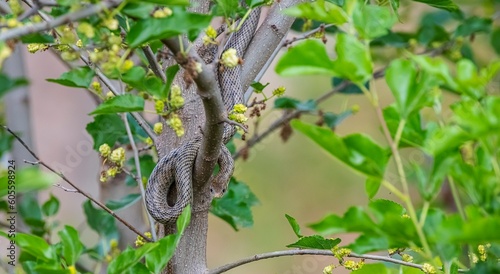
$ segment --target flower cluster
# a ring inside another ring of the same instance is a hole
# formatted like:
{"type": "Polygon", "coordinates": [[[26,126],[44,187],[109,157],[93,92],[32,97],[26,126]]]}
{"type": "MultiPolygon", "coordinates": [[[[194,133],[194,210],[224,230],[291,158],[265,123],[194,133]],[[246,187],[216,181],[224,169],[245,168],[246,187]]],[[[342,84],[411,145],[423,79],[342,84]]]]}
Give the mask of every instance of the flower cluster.
{"type": "Polygon", "coordinates": [[[123,165],[125,161],[125,152],[124,148],[120,147],[116,149],[112,150],[110,146],[106,143],[99,146],[99,151],[100,155],[104,158],[104,162],[108,162],[110,164],[109,168],[101,173],[100,180],[102,182],[106,182],[110,178],[114,178],[117,174],[121,172],[123,165]]]}
{"type": "Polygon", "coordinates": [[[215,40],[217,36],[217,31],[211,26],[209,26],[205,31],[205,36],[201,39],[203,40],[203,44],[206,46],[210,44],[217,44],[217,42],[215,40]]]}
{"type": "Polygon", "coordinates": [[[237,53],[236,49],[232,48],[229,48],[222,54],[221,59],[220,61],[222,65],[228,68],[232,68],[237,66],[240,62],[240,60],[237,54],[237,53]]]}
{"type": "Polygon", "coordinates": [[[174,130],[174,131],[178,137],[179,137],[183,136],[185,132],[183,126],[182,122],[178,115],[174,113],[173,115],[172,113],[167,121],[167,125],[174,130]]]}
{"type": "MultiPolygon", "coordinates": [[[[139,247],[145,244],[146,243],[145,239],[141,236],[137,236],[135,243],[135,246],[138,247],[139,247]]],[[[147,238],[152,239],[152,236],[151,232],[145,232],[144,234],[147,238]]]]}
{"type": "Polygon", "coordinates": [[[245,115],[244,113],[246,112],[247,108],[245,105],[241,104],[236,104],[233,108],[233,110],[229,113],[228,117],[229,119],[239,123],[245,123],[248,119],[245,115]]]}

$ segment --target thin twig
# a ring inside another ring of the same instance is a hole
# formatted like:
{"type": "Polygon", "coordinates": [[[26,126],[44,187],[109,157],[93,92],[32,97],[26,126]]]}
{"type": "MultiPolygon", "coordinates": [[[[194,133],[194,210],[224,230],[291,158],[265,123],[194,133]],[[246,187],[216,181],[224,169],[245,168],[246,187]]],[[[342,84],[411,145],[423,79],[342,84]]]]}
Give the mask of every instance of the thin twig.
{"type": "Polygon", "coordinates": [[[48,165],[42,161],[40,159],[26,143],[15,133],[11,129],[4,125],[1,126],[10,133],[13,137],[17,139],[20,143],[36,160],[36,162],[31,162],[29,163],[38,164],[43,166],[52,172],[57,175],[67,183],[73,187],[76,191],[80,193],[88,199],[96,204],[126,226],[132,231],[138,235],[144,238],[146,241],[151,242],[151,239],[150,239],[140,232],[134,227],[130,224],[117,215],[116,213],[94,198],[89,194],[81,189],[69,180],[65,175],[60,172],[58,172],[48,165]]]}
{"type": "Polygon", "coordinates": [[[61,189],[67,192],[79,193],[80,192],[76,189],[73,189],[67,188],[63,186],[60,184],[53,184],[53,186],[61,189]]]}
{"type": "Polygon", "coordinates": [[[100,12],[114,7],[119,5],[122,1],[103,1],[96,4],[92,5],[80,10],[57,17],[52,20],[39,23],[16,28],[0,33],[0,41],[5,41],[11,39],[18,38],[25,35],[35,33],[41,32],[52,29],[61,25],[77,21],[80,19],[89,17],[96,14],[100,12]]]}
{"type": "Polygon", "coordinates": [[[161,79],[163,83],[166,83],[167,79],[166,80],[166,75],[162,72],[162,68],[161,67],[156,60],[156,57],[153,52],[150,46],[143,46],[142,49],[145,56],[149,63],[151,69],[154,73],[155,75],[161,79]]]}
{"type": "Polygon", "coordinates": [[[313,35],[317,33],[325,30],[326,28],[334,26],[334,24],[321,24],[319,27],[302,34],[302,35],[295,37],[294,37],[291,39],[287,39],[282,45],[282,47],[286,47],[297,41],[304,40],[309,38],[313,35]]]}
{"type": "MultiPolygon", "coordinates": [[[[124,120],[125,126],[127,133],[132,149],[134,157],[135,166],[137,174],[138,179],[137,182],[139,186],[141,193],[143,204],[146,209],[145,198],[144,184],[142,183],[141,166],[140,168],[139,155],[138,150],[134,140],[126,114],[122,114],[122,119],[124,120]]],[[[148,211],[147,213],[148,219],[150,224],[153,241],[157,240],[156,232],[154,228],[154,221],[148,211]]]]}
{"type": "MultiPolygon", "coordinates": [[[[209,270],[209,274],[220,274],[237,267],[242,265],[261,260],[285,256],[307,255],[328,256],[335,256],[330,250],[302,249],[294,249],[292,250],[288,250],[271,252],[267,253],[259,254],[236,261],[217,268],[210,271],[209,270]]],[[[345,257],[357,258],[367,260],[380,261],[387,262],[410,267],[419,269],[423,269],[423,265],[407,262],[389,257],[390,256],[372,255],[364,255],[353,253],[351,253],[345,257]]],[[[467,271],[467,270],[460,269],[459,272],[463,273],[467,271]]]]}

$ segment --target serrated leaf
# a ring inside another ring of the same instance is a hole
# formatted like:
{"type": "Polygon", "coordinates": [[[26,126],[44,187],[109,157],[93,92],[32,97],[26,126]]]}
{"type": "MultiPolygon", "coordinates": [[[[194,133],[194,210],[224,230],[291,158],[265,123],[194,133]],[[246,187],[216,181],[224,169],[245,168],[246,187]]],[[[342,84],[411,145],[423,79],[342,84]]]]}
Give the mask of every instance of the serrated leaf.
{"type": "Polygon", "coordinates": [[[47,81],[57,83],[64,86],[73,87],[88,88],[90,85],[94,76],[95,76],[95,72],[87,66],[76,68],[62,74],[59,78],[55,79],[47,79],[47,81]]]}
{"type": "Polygon", "coordinates": [[[342,217],[339,216],[334,214],[330,214],[326,216],[320,221],[312,224],[307,225],[316,232],[321,234],[322,235],[326,235],[335,234],[339,233],[346,232],[346,229],[344,228],[343,221],[342,217]]]}
{"type": "Polygon", "coordinates": [[[330,59],[326,51],[325,45],[321,42],[316,40],[308,40],[297,44],[286,52],[280,59],[277,64],[275,70],[279,75],[284,76],[311,75],[327,75],[332,76],[336,73],[333,68],[333,63],[330,59]]]}
{"type": "Polygon", "coordinates": [[[133,18],[145,19],[150,17],[153,12],[155,8],[155,4],[145,3],[136,3],[140,1],[135,2],[131,1],[125,5],[121,11],[124,14],[133,18]]]}
{"type": "Polygon", "coordinates": [[[363,44],[353,36],[343,33],[339,33],[337,37],[336,47],[335,47],[337,54],[337,59],[333,61],[333,70],[336,75],[349,80],[359,85],[364,85],[367,81],[371,79],[373,70],[373,65],[371,60],[370,53],[367,46],[363,44]]]}
{"type": "Polygon", "coordinates": [[[109,243],[109,240],[117,238],[118,234],[116,225],[115,220],[112,215],[105,211],[101,209],[95,209],[90,200],[87,201],[83,203],[83,207],[87,222],[89,226],[101,236],[105,238],[109,243]]]}
{"type": "Polygon", "coordinates": [[[361,37],[367,39],[373,39],[380,36],[387,34],[397,20],[396,16],[389,8],[381,6],[373,5],[364,5],[359,8],[355,9],[353,15],[353,19],[354,25],[361,37]]]}
{"type": "Polygon", "coordinates": [[[383,236],[371,234],[363,234],[357,238],[354,242],[348,245],[348,246],[353,252],[361,254],[365,254],[371,252],[385,250],[389,249],[389,244],[387,238],[383,236]]]}
{"type": "Polygon", "coordinates": [[[129,112],[140,111],[144,110],[144,99],[139,96],[128,94],[123,95],[115,96],[107,100],[102,103],[93,111],[89,114],[107,114],[129,112]]]}
{"type": "Polygon", "coordinates": [[[299,120],[293,120],[290,125],[295,129],[303,133],[328,152],[335,157],[352,168],[365,175],[381,179],[382,180],[389,157],[388,150],[382,148],[367,136],[359,134],[354,134],[341,138],[329,129],[305,123],[299,120]]]}
{"type": "Polygon", "coordinates": [[[312,236],[308,236],[300,238],[297,242],[296,242],[292,244],[286,246],[288,247],[293,248],[313,249],[330,250],[341,242],[342,241],[338,238],[334,239],[326,239],[318,235],[314,235],[312,236]]]}
{"type": "Polygon", "coordinates": [[[51,194],[50,193],[50,197],[42,206],[42,211],[45,216],[52,216],[56,214],[58,212],[59,208],[59,201],[56,197],[51,194]]]}
{"type": "Polygon", "coordinates": [[[107,144],[111,147],[113,147],[116,141],[121,137],[126,135],[126,131],[125,126],[122,120],[118,115],[114,114],[105,114],[101,115],[96,115],[93,122],[87,124],[86,129],[88,133],[92,136],[94,143],[93,149],[97,150],[103,144],[107,144]]]}
{"type": "Polygon", "coordinates": [[[342,8],[337,5],[322,0],[316,1],[303,3],[296,5],[284,10],[285,14],[290,16],[320,21],[325,23],[329,23],[337,25],[342,25],[348,21],[348,16],[342,8]]]}
{"type": "Polygon", "coordinates": [[[114,211],[118,211],[132,205],[136,202],[140,200],[141,196],[140,194],[136,193],[132,193],[123,197],[119,200],[111,200],[106,203],[106,206],[110,209],[114,211]]]}
{"type": "MultiPolygon", "coordinates": [[[[23,251],[43,262],[50,262],[54,263],[57,257],[54,250],[43,238],[36,236],[28,234],[18,232],[15,238],[17,246],[23,251]]],[[[6,233],[0,230],[0,235],[10,240],[10,239],[6,233]]]]}
{"type": "Polygon", "coordinates": [[[287,219],[295,234],[298,238],[304,237],[301,235],[300,228],[300,227],[296,220],[292,217],[287,214],[285,214],[285,216],[287,219]]]}
{"type": "Polygon", "coordinates": [[[138,21],[135,25],[131,27],[126,39],[130,47],[136,47],[153,40],[161,39],[165,39],[186,33],[189,33],[189,37],[191,40],[195,38],[199,32],[208,26],[212,18],[211,16],[187,12],[181,9],[173,8],[173,13],[171,16],[164,18],[149,18],[138,21]]]}
{"type": "Polygon", "coordinates": [[[84,247],[80,240],[77,230],[70,226],[66,225],[63,230],[59,231],[58,233],[61,240],[62,246],[62,252],[64,259],[68,265],[75,265],[84,249],[84,247]]]}
{"type": "Polygon", "coordinates": [[[259,204],[259,201],[246,184],[239,182],[235,179],[231,178],[226,195],[219,199],[213,199],[210,211],[211,213],[224,220],[236,230],[243,227],[248,227],[253,225],[253,218],[251,210],[251,207],[259,204]]]}
{"type": "Polygon", "coordinates": [[[129,247],[123,251],[109,264],[107,269],[107,273],[114,274],[124,273],[128,269],[134,266],[148,253],[154,249],[158,247],[159,243],[155,242],[156,243],[147,243],[136,249],[129,247]]]}
{"type": "Polygon", "coordinates": [[[475,33],[490,33],[491,31],[492,23],[492,19],[473,16],[474,17],[467,18],[463,23],[458,26],[455,32],[455,36],[467,36],[471,35],[475,33]]]}

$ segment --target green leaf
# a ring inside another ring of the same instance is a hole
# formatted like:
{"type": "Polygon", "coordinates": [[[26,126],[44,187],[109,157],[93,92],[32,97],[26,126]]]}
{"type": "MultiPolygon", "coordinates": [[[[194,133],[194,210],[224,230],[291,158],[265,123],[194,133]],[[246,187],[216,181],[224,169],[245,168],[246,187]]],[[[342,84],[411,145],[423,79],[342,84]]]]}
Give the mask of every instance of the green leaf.
{"type": "Polygon", "coordinates": [[[269,82],[265,84],[263,84],[259,82],[254,82],[250,85],[253,89],[254,87],[254,92],[256,93],[260,93],[270,84],[269,82]]]}
{"type": "Polygon", "coordinates": [[[159,243],[155,242],[156,243],[147,243],[137,249],[133,249],[129,247],[125,250],[121,252],[119,256],[114,259],[108,266],[107,273],[113,274],[118,273],[123,273],[135,265],[148,253],[154,249],[158,247],[159,243]]]}
{"type": "Polygon", "coordinates": [[[102,103],[93,111],[89,114],[103,114],[120,113],[127,112],[142,111],[144,108],[144,99],[139,96],[128,94],[123,95],[115,96],[107,100],[102,103]]]}
{"type": "Polygon", "coordinates": [[[110,214],[102,209],[98,209],[94,208],[94,207],[89,199],[88,201],[84,202],[83,207],[87,222],[89,226],[101,236],[108,240],[107,242],[112,239],[116,239],[118,235],[117,229],[114,217],[110,214]]]}
{"type": "Polygon", "coordinates": [[[373,273],[382,274],[387,274],[391,273],[388,268],[384,265],[380,263],[376,263],[378,264],[365,264],[362,268],[351,272],[351,274],[375,274],[373,273]]]}
{"type": "Polygon", "coordinates": [[[295,234],[298,238],[304,237],[301,235],[300,228],[300,227],[296,220],[292,217],[287,214],[285,214],[285,216],[287,219],[295,234]]]}
{"type": "Polygon", "coordinates": [[[348,245],[348,246],[352,251],[360,254],[364,254],[376,251],[387,250],[389,247],[388,239],[384,236],[373,234],[363,234],[357,238],[354,242],[348,245]]]}
{"type": "Polygon", "coordinates": [[[51,194],[50,193],[50,197],[42,206],[42,211],[45,216],[52,216],[56,214],[58,212],[59,208],[59,201],[56,197],[51,194]]]}
{"type": "MultiPolygon", "coordinates": [[[[356,85],[352,83],[348,83],[346,87],[340,90],[339,93],[346,94],[363,94],[363,91],[356,85]]],[[[336,87],[344,82],[345,81],[349,81],[338,77],[332,77],[332,87],[336,87]]],[[[369,82],[366,82],[365,85],[366,88],[369,89],[369,82]]]]}
{"type": "Polygon", "coordinates": [[[329,129],[305,123],[299,120],[293,120],[290,125],[295,129],[303,133],[319,145],[333,156],[357,171],[363,173],[364,175],[382,179],[385,171],[385,168],[389,158],[388,150],[382,148],[369,138],[360,134],[354,134],[341,138],[329,129]]]}
{"type": "Polygon", "coordinates": [[[22,43],[26,44],[35,43],[42,43],[44,44],[49,43],[54,43],[54,37],[48,34],[42,33],[32,33],[34,34],[30,34],[22,36],[21,39],[22,43]]]}
{"type": "MultiPolygon", "coordinates": [[[[156,162],[151,155],[142,155],[139,157],[139,161],[141,172],[142,178],[143,180],[147,180],[152,172],[156,165],[156,162]]],[[[129,175],[126,180],[126,185],[129,186],[137,186],[137,181],[129,175]]],[[[131,158],[126,163],[132,166],[131,172],[135,174],[137,173],[135,166],[135,159],[131,158]]]]}
{"type": "Polygon", "coordinates": [[[58,233],[60,237],[62,245],[62,252],[64,259],[69,266],[73,265],[77,262],[79,257],[83,253],[84,247],[80,240],[80,238],[76,229],[70,226],[66,225],[63,230],[59,231],[58,233]]]}
{"type": "Polygon", "coordinates": [[[277,64],[275,70],[279,75],[284,76],[311,75],[315,75],[319,74],[333,76],[335,72],[333,69],[333,64],[328,55],[324,44],[317,40],[308,40],[297,44],[286,52],[280,59],[277,64]]]}
{"type": "Polygon", "coordinates": [[[320,21],[325,23],[329,23],[337,25],[342,25],[348,21],[348,16],[342,8],[337,5],[327,2],[323,0],[317,0],[319,1],[303,3],[296,5],[284,10],[285,14],[290,16],[310,19],[320,21]]]}
{"type": "Polygon", "coordinates": [[[369,51],[367,46],[363,44],[354,37],[340,32],[337,37],[337,41],[336,45],[337,59],[333,61],[333,70],[337,76],[348,79],[354,83],[359,85],[363,85],[372,78],[373,67],[369,51]]]}
{"type": "Polygon", "coordinates": [[[105,114],[101,115],[96,115],[93,122],[87,124],[86,129],[88,133],[92,136],[94,143],[93,149],[97,150],[103,144],[107,144],[111,147],[113,147],[116,141],[121,137],[127,135],[126,131],[125,126],[122,120],[118,115],[114,114],[105,114]]]}
{"type": "Polygon", "coordinates": [[[451,12],[458,11],[459,9],[459,7],[451,0],[414,0],[412,1],[424,3],[436,8],[443,9],[451,12]]]}
{"type": "Polygon", "coordinates": [[[57,79],[47,79],[47,81],[57,83],[64,86],[73,87],[88,88],[90,85],[94,76],[95,76],[95,72],[87,66],[83,67],[75,68],[69,71],[64,73],[57,79]]]}
{"type": "Polygon", "coordinates": [[[369,199],[373,198],[377,193],[381,185],[382,181],[381,179],[370,177],[368,177],[365,183],[365,191],[369,199]]]}
{"type": "Polygon", "coordinates": [[[308,225],[308,227],[309,227],[318,233],[322,235],[328,235],[346,232],[346,230],[344,227],[343,218],[339,216],[334,214],[332,214],[325,216],[321,221],[308,225]]]}
{"type": "Polygon", "coordinates": [[[407,119],[409,115],[425,106],[428,106],[432,104],[434,98],[433,94],[428,94],[432,89],[438,86],[439,82],[437,78],[424,71],[418,73],[416,66],[414,63],[408,60],[397,59],[391,63],[386,72],[385,78],[390,88],[392,93],[396,100],[396,104],[403,119],[407,119]]]}
{"type": "Polygon", "coordinates": [[[193,13],[189,13],[183,10],[174,8],[171,16],[164,18],[149,18],[138,21],[135,25],[131,27],[126,39],[130,47],[137,47],[145,43],[158,39],[165,39],[186,33],[190,33],[190,38],[196,37],[199,32],[208,26],[212,18],[211,16],[193,13]]]}
{"type": "Polygon", "coordinates": [[[168,97],[171,86],[174,80],[176,75],[180,69],[180,67],[178,64],[170,66],[166,70],[166,76],[167,80],[164,89],[166,92],[162,93],[166,96],[162,99],[164,99],[168,97]]]}
{"type": "Polygon", "coordinates": [[[225,18],[232,18],[237,17],[238,14],[241,10],[238,1],[228,0],[215,0],[215,5],[213,9],[213,15],[216,16],[221,16],[225,18]]]}
{"type": "Polygon", "coordinates": [[[287,246],[287,247],[292,248],[306,248],[326,250],[330,250],[341,242],[342,241],[338,238],[334,239],[326,239],[318,235],[315,235],[311,236],[302,237],[296,242],[287,246]]]}
{"type": "MultiPolygon", "coordinates": [[[[32,191],[44,189],[51,187],[58,177],[55,174],[43,172],[39,169],[35,167],[28,167],[17,170],[15,181],[16,183],[16,190],[17,194],[32,191]]],[[[4,172],[0,172],[0,181],[2,185],[7,186],[8,180],[8,174],[5,170],[4,172]]],[[[0,190],[0,197],[7,195],[8,191],[8,187],[2,187],[0,190]]]]}
{"type": "MultiPolygon", "coordinates": [[[[53,248],[42,238],[37,236],[32,235],[18,232],[15,237],[16,245],[24,252],[34,257],[38,260],[44,262],[55,262],[57,258],[53,248]]],[[[0,230],[0,235],[10,240],[7,234],[0,230]]]]}
{"type": "Polygon", "coordinates": [[[329,128],[334,129],[342,122],[355,113],[350,109],[348,110],[343,112],[339,114],[336,114],[331,112],[327,112],[323,114],[323,119],[325,123],[329,128]]]}
{"type": "Polygon", "coordinates": [[[500,55],[500,28],[496,28],[491,34],[490,42],[493,48],[497,54],[498,55],[500,55]]]}
{"type": "Polygon", "coordinates": [[[36,192],[29,192],[24,194],[23,198],[18,205],[18,209],[21,216],[24,222],[28,225],[31,230],[32,234],[39,236],[43,236],[46,232],[45,226],[45,222],[43,218],[41,209],[37,199],[36,192]]]}
{"type": "Polygon", "coordinates": [[[456,36],[467,36],[471,35],[475,33],[490,33],[491,31],[492,23],[492,19],[473,16],[465,20],[462,24],[458,26],[454,34],[456,36]]]}
{"type": "Polygon", "coordinates": [[[228,187],[227,195],[226,193],[222,198],[213,200],[210,212],[225,221],[237,231],[240,227],[249,227],[253,225],[253,219],[251,209],[252,206],[259,204],[259,201],[246,184],[240,182],[233,178],[232,177],[228,187]]]}
{"type": "Polygon", "coordinates": [[[139,2],[142,4],[147,3],[151,3],[160,5],[164,5],[168,6],[173,5],[178,5],[185,6],[189,5],[189,0],[131,0],[131,2],[139,2]]]}
{"type": "Polygon", "coordinates": [[[23,78],[18,78],[12,79],[8,76],[2,73],[0,73],[0,98],[8,92],[18,87],[23,86],[28,84],[27,80],[23,78]]]}
{"type": "Polygon", "coordinates": [[[354,26],[362,38],[369,39],[373,39],[380,36],[387,34],[397,20],[396,16],[389,8],[375,5],[364,5],[354,10],[353,17],[354,26]]]}
{"type": "MultiPolygon", "coordinates": [[[[425,141],[427,137],[427,130],[423,129],[422,126],[423,124],[420,113],[416,111],[409,115],[409,116],[406,120],[405,126],[400,140],[399,147],[423,147],[425,141]]],[[[401,121],[401,117],[395,105],[391,105],[383,109],[383,115],[391,135],[394,139],[398,128],[401,121]]]]}
{"type": "Polygon", "coordinates": [[[106,206],[110,209],[114,211],[118,211],[132,205],[136,202],[140,200],[141,196],[140,194],[133,193],[125,196],[119,200],[111,200],[106,203],[106,206]]]}
{"type": "Polygon", "coordinates": [[[316,104],[314,100],[310,100],[303,102],[300,101],[292,98],[284,97],[280,97],[282,98],[277,98],[274,102],[274,108],[283,109],[294,109],[302,111],[312,111],[316,109],[316,104]]]}
{"type": "Polygon", "coordinates": [[[123,8],[121,11],[124,14],[133,18],[145,19],[150,17],[153,12],[155,8],[155,4],[144,3],[140,3],[128,2],[123,8]]]}

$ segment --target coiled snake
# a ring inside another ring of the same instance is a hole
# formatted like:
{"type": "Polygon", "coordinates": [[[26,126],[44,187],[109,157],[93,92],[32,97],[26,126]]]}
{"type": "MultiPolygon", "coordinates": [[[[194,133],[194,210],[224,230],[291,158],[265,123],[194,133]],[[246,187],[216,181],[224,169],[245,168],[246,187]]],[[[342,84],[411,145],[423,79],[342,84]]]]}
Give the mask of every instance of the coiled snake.
{"type": "MultiPolygon", "coordinates": [[[[178,147],[159,160],[148,181],[145,194],[146,207],[151,216],[158,222],[165,224],[174,223],[185,207],[192,202],[192,177],[193,167],[201,141],[202,136],[197,136],[178,147]],[[167,199],[169,190],[174,182],[177,192],[176,202],[172,205],[168,204],[167,199]]],[[[236,130],[234,126],[225,123],[221,151],[218,159],[219,171],[216,176],[210,178],[212,196],[219,197],[223,195],[234,170],[234,163],[230,153],[224,144],[232,138],[236,130]]],[[[226,68],[217,71],[219,85],[226,110],[230,112],[236,104],[243,103],[243,91],[241,83],[241,70],[238,66],[233,68],[226,68]]],[[[227,49],[234,48],[240,57],[244,55],[246,49],[252,38],[257,26],[260,15],[260,9],[258,8],[252,11],[239,30],[233,33],[224,47],[223,52],[227,49]]]]}

